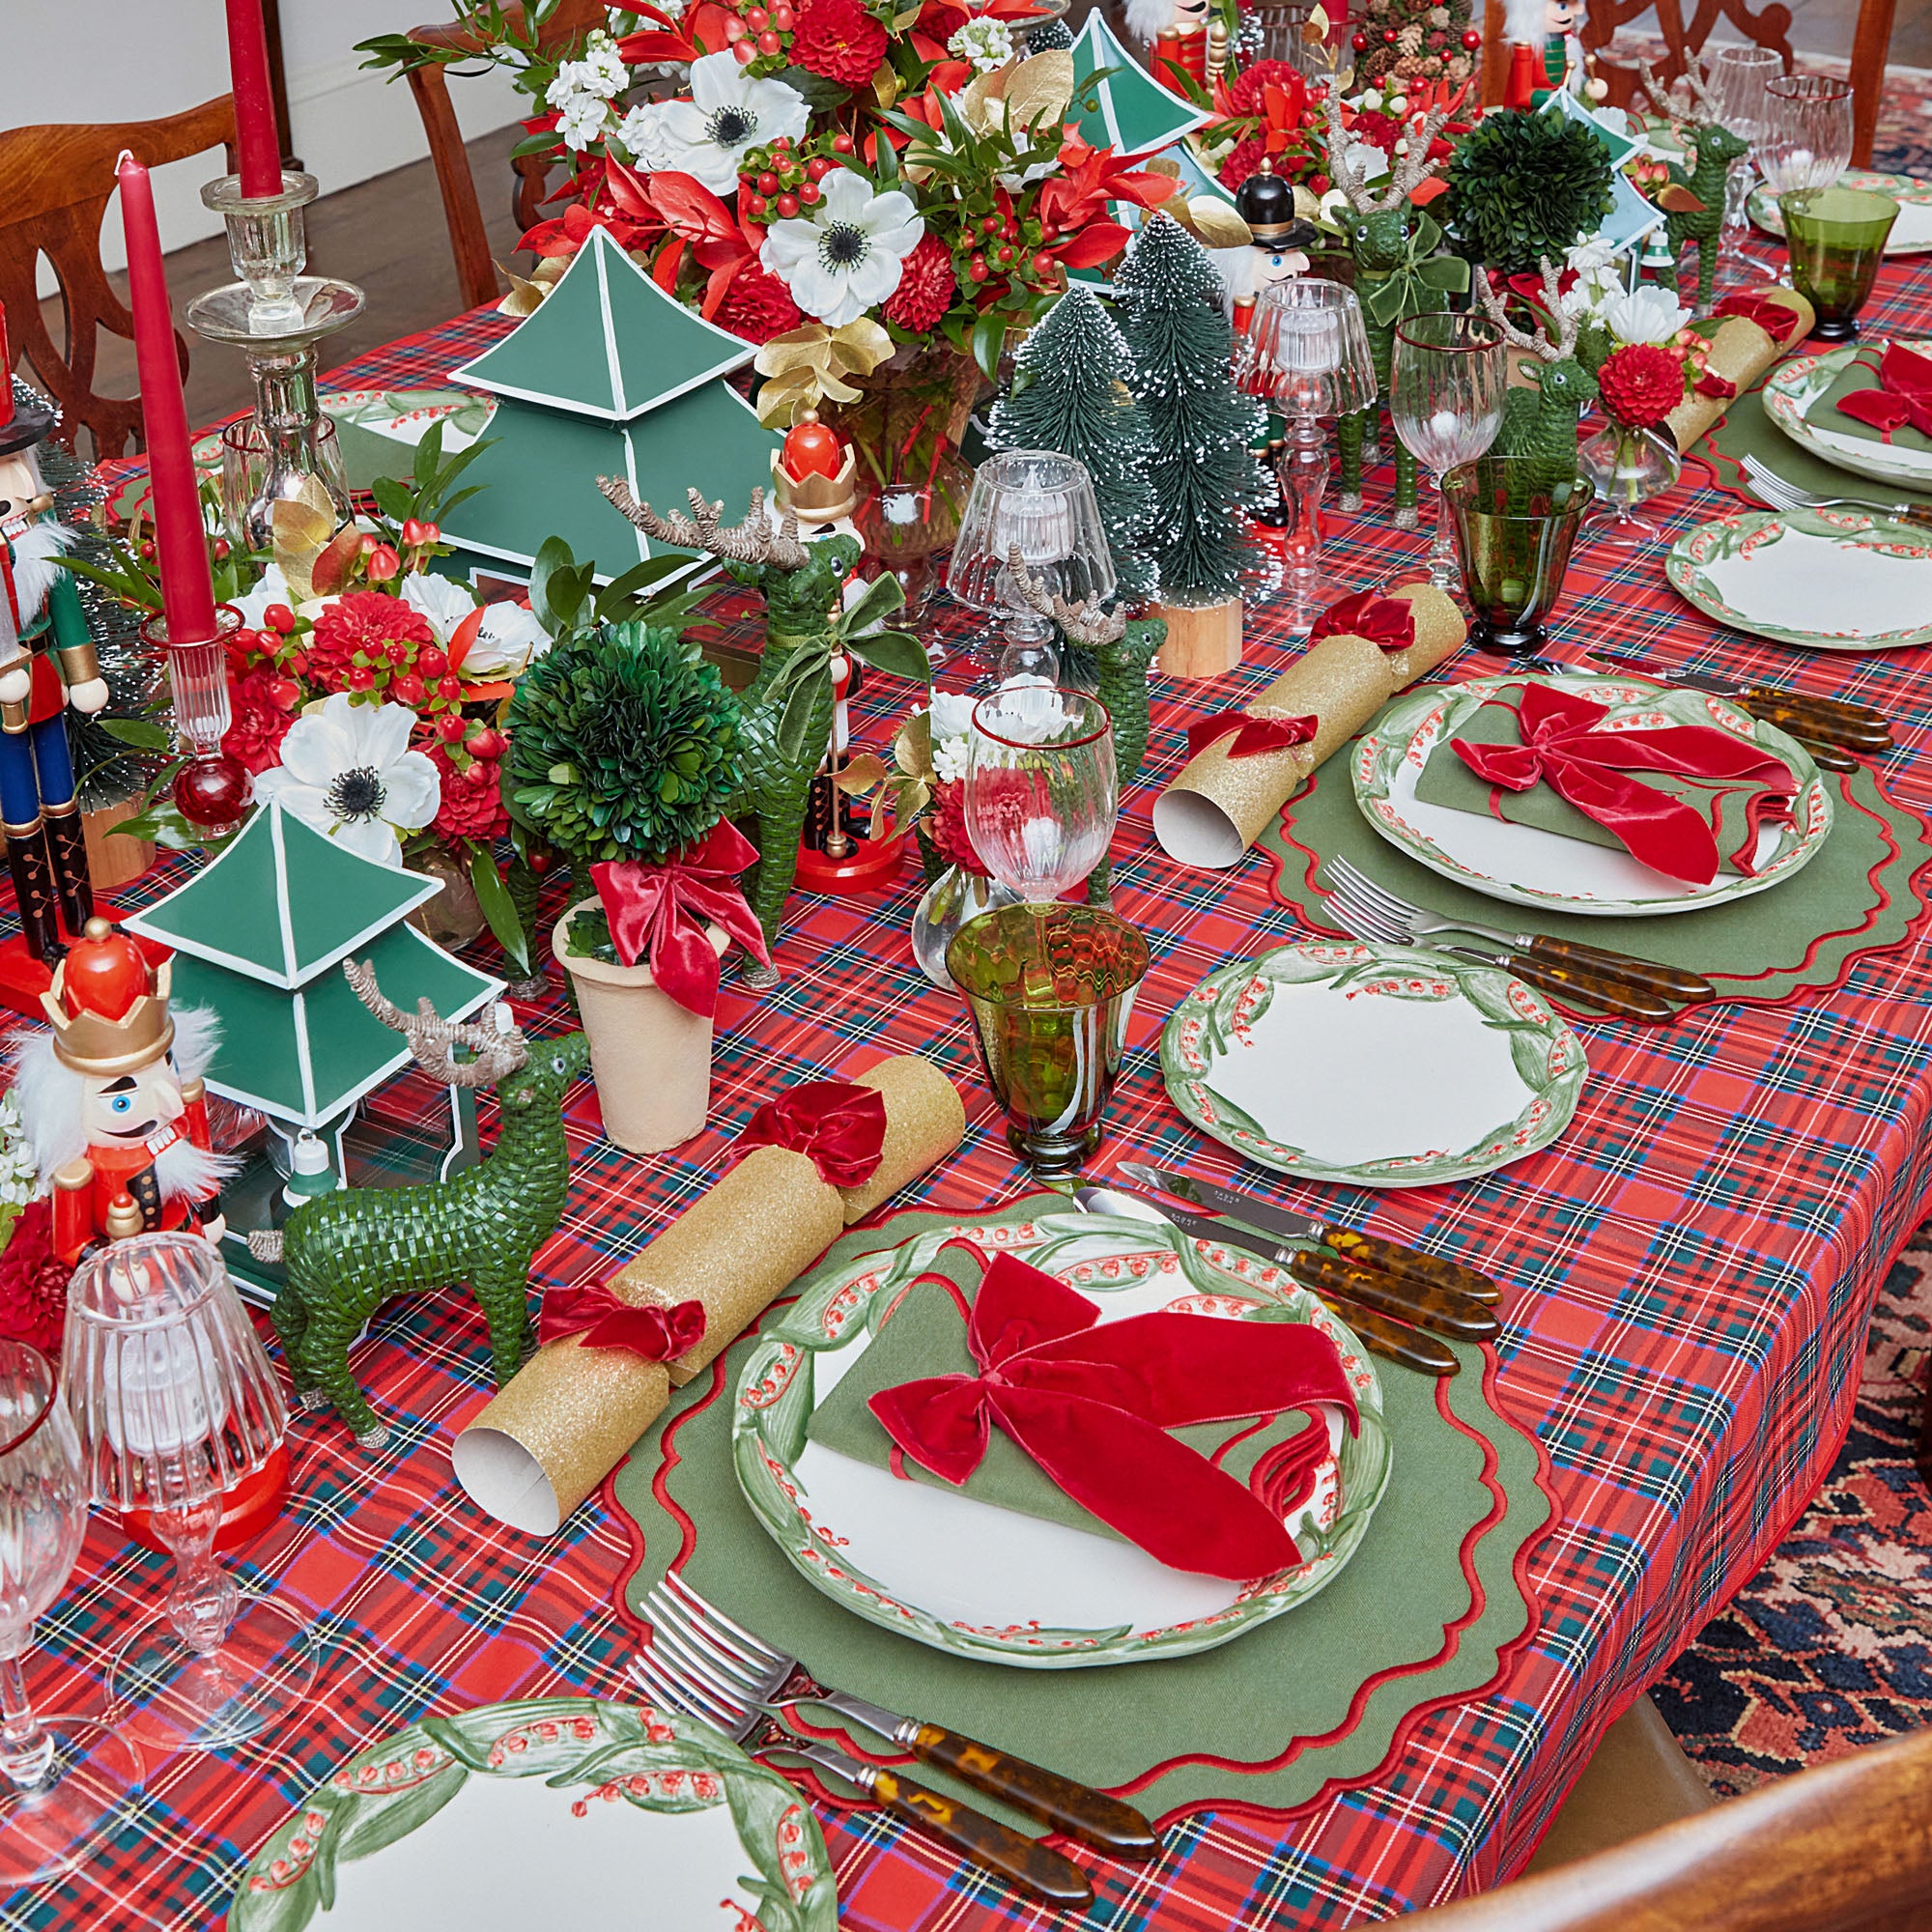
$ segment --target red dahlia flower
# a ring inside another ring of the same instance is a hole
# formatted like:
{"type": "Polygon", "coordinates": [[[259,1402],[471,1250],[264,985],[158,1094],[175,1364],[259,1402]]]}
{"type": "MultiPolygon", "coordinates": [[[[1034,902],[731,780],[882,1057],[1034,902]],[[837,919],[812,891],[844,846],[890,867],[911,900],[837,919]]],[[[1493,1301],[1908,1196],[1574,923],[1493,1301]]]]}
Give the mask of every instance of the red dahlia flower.
{"type": "Polygon", "coordinates": [[[346,592],[319,614],[307,645],[308,673],[323,690],[332,693],[349,689],[347,678],[359,650],[372,666],[382,662],[385,645],[396,641],[421,649],[436,641],[425,616],[399,598],[378,591],[346,592]]]}
{"type": "Polygon", "coordinates": [[[1600,396],[1606,412],[1623,425],[1634,428],[1653,428],[1662,423],[1685,397],[1685,363],[1657,344],[1627,344],[1615,350],[1604,362],[1598,374],[1600,396]]]}
{"type": "Polygon", "coordinates": [[[4,1252],[0,1252],[0,1335],[17,1339],[45,1352],[58,1353],[63,1338],[68,1281],[71,1271],[53,1251],[51,1210],[48,1201],[43,1196],[28,1202],[20,1210],[4,1252]]]}
{"type": "Polygon", "coordinates": [[[947,247],[928,230],[902,262],[900,283],[882,307],[887,320],[916,333],[933,329],[952,303],[957,285],[952,256],[947,247]]]}
{"type": "Polygon", "coordinates": [[[509,831],[509,819],[501,799],[499,762],[496,759],[472,758],[460,772],[445,746],[433,740],[425,749],[436,769],[441,783],[440,806],[432,826],[437,836],[452,845],[466,840],[490,841],[509,831]]]}
{"type": "Polygon", "coordinates": [[[739,268],[712,318],[716,325],[751,343],[760,344],[800,326],[804,319],[784,283],[753,262],[739,268]]]}
{"type": "Polygon", "coordinates": [[[888,39],[887,29],[855,0],[807,0],[797,9],[790,57],[794,65],[856,90],[867,84],[887,54],[888,39]]]}
{"type": "Polygon", "coordinates": [[[933,809],[925,823],[934,847],[947,862],[975,876],[987,876],[987,868],[974,849],[966,833],[963,810],[964,781],[937,781],[932,788],[933,809]]]}
{"type": "Polygon", "coordinates": [[[280,745],[294,720],[295,703],[300,699],[299,688],[271,664],[261,662],[241,678],[230,681],[231,725],[222,742],[222,750],[239,759],[252,776],[278,764],[280,745]],[[288,704],[281,701],[292,693],[296,696],[288,704]]]}

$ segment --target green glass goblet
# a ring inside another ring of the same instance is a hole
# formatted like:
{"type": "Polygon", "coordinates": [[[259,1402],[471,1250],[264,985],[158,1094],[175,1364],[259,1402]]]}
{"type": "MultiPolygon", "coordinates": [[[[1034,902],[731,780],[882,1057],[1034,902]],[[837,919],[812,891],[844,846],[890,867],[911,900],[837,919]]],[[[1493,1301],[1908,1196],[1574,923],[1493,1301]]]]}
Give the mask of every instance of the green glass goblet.
{"type": "Polygon", "coordinates": [[[1135,992],[1147,971],[1151,955],[1144,936],[1109,910],[1082,905],[1051,903],[1010,906],[977,917],[960,929],[947,950],[946,968],[970,1006],[989,1084],[1009,1119],[1008,1142],[1038,1176],[1077,1173],[1100,1144],[1100,1118],[1117,1077],[1135,992]]]}
{"type": "Polygon", "coordinates": [[[1856,317],[1871,293],[1899,207],[1896,201],[1879,193],[1840,187],[1797,189],[1780,196],[1778,204],[1786,231],[1793,286],[1812,303],[1818,319],[1811,332],[1813,339],[1832,341],[1855,340],[1859,332],[1856,317]]]}
{"type": "Polygon", "coordinates": [[[1540,456],[1486,456],[1451,470],[1442,482],[1464,589],[1473,616],[1468,641],[1481,649],[1520,660],[1538,658],[1548,646],[1546,620],[1559,601],[1575,538],[1595,495],[1591,481],[1540,456]]]}

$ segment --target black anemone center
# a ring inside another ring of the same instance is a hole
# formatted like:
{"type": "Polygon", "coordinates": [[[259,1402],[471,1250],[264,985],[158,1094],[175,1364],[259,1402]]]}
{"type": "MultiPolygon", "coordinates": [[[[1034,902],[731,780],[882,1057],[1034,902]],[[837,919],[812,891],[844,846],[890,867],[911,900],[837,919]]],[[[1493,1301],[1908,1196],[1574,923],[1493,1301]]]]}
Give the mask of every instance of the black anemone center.
{"type": "Polygon", "coordinates": [[[828,225],[821,241],[821,258],[829,268],[849,269],[863,262],[868,250],[868,238],[863,230],[849,223],[836,222],[828,225]]]}
{"type": "Polygon", "coordinates": [[[749,141],[756,129],[755,118],[743,107],[727,106],[717,110],[711,117],[710,129],[714,142],[722,147],[735,148],[749,141]]]}
{"type": "Polygon", "coordinates": [[[385,799],[385,790],[374,767],[363,766],[343,771],[332,782],[327,795],[327,802],[331,814],[339,820],[369,820],[378,816],[385,799]]]}

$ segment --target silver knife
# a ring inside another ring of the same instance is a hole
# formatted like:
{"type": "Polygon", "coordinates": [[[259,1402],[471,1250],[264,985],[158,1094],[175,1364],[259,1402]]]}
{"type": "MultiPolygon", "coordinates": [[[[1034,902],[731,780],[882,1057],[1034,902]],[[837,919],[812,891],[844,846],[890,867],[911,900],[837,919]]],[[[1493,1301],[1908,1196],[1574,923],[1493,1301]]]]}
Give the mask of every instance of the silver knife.
{"type": "Polygon", "coordinates": [[[1118,1170],[1133,1181],[1272,1236],[1320,1242],[1350,1260],[1373,1266],[1383,1272],[1492,1305],[1500,1300],[1500,1289],[1492,1277],[1458,1264],[1337,1224],[1293,1211],[1220,1184],[1147,1162],[1122,1160],[1118,1170]]]}

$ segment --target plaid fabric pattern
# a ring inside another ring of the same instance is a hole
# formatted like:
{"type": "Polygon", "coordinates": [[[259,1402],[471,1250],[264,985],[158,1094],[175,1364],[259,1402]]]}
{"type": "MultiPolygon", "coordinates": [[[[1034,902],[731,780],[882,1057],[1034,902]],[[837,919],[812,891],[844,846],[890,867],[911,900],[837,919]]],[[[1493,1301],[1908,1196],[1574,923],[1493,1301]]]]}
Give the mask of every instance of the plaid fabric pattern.
{"type": "MultiPolygon", "coordinates": [[[[1664,1029],[1590,1025],[1591,1076],[1576,1122],[1554,1148],[1474,1184],[1320,1197],[1324,1209],[1485,1266],[1508,1284],[1502,1398],[1548,1447],[1564,1519],[1529,1563],[1545,1621],[1501,1691],[1428,1718],[1378,1782],[1276,1828],[1208,1814],[1177,1825],[1160,1861],[1138,1870],[1094,1861],[1097,1923],[1128,1932],[1346,1925],[1493,1885],[1520,1865],[1603,1729],[1755,1569],[1813,1491],[1849,1419],[1875,1285],[1921,1213],[1932,1174],[1932,975],[1916,945],[1865,961],[1829,1001],[1704,1010],[1664,1029]]],[[[293,1505],[241,1567],[312,1615],[325,1647],[316,1697],[297,1722],[252,1750],[157,1760],[129,1825],[74,1879],[0,1902],[5,1928],[99,1925],[181,1932],[216,1922],[248,1856],[286,1808],[345,1755],[418,1714],[557,1689],[623,1695],[625,1526],[593,1503],[547,1544],[486,1522],[451,1481],[447,1444],[489,1391],[483,1322],[455,1292],[388,1307],[355,1355],[355,1372],[395,1432],[385,1454],[364,1458],[331,1417],[295,1421],[293,1505]]],[[[703,1189],[754,1106],[789,1084],[907,1049],[932,1054],[961,1085],[971,1121],[966,1145],[917,1194],[930,1207],[980,1210],[1021,1190],[958,1004],[918,978],[906,939],[919,884],[911,855],[893,892],[853,901],[797,896],[777,956],[783,981],[758,1002],[727,987],[719,1015],[711,1126],[671,1154],[634,1160],[602,1142],[587,1083],[569,1101],[575,1181],[562,1222],[535,1264],[538,1282],[574,1284],[604,1276],[703,1189]]],[[[1106,1159],[1133,1151],[1229,1176],[1231,1159],[1185,1128],[1161,1091],[1154,1042],[1173,1003],[1213,967],[1294,936],[1256,857],[1226,875],[1181,871],[1152,844],[1149,806],[1184,756],[1184,726],[1271,678],[1298,647],[1264,607],[1250,613],[1246,663],[1233,680],[1202,689],[1157,681],[1148,769],[1121,813],[1114,895],[1155,954],[1107,1126],[1106,1159]]],[[[1884,767],[1900,799],[1932,807],[1932,713],[1918,651],[1810,658],[1723,633],[1668,590],[1658,553],[1584,545],[1555,627],[1563,656],[1600,643],[1872,700],[1894,718],[1900,747],[1884,767]]],[[[825,1814],[852,1932],[930,1932],[1045,1921],[1044,1915],[876,1813],[825,1814]]],[[[26,1677],[43,1709],[97,1709],[110,1653],[162,1600],[169,1567],[96,1520],[75,1577],[42,1623],[26,1677]]],[[[509,326],[475,313],[362,359],[332,379],[364,386],[432,384],[509,326]]],[[[1384,470],[1361,518],[1331,518],[1329,558],[1341,586],[1357,589],[1420,557],[1428,535],[1390,529],[1384,470]]],[[[1932,288],[1908,263],[1889,265],[1869,313],[1874,331],[1932,332],[1932,288]]],[[[858,704],[860,738],[880,745],[910,702],[906,688],[875,678],[858,704]]],[[[1675,531],[1724,507],[1692,475],[1662,504],[1675,531]]],[[[970,633],[953,611],[927,627],[944,662],[970,633]]],[[[525,1021],[550,1031],[568,1023],[555,994],[525,1021]]],[[[1282,1181],[1283,1197],[1312,1207],[1317,1193],[1282,1181]]]]}

